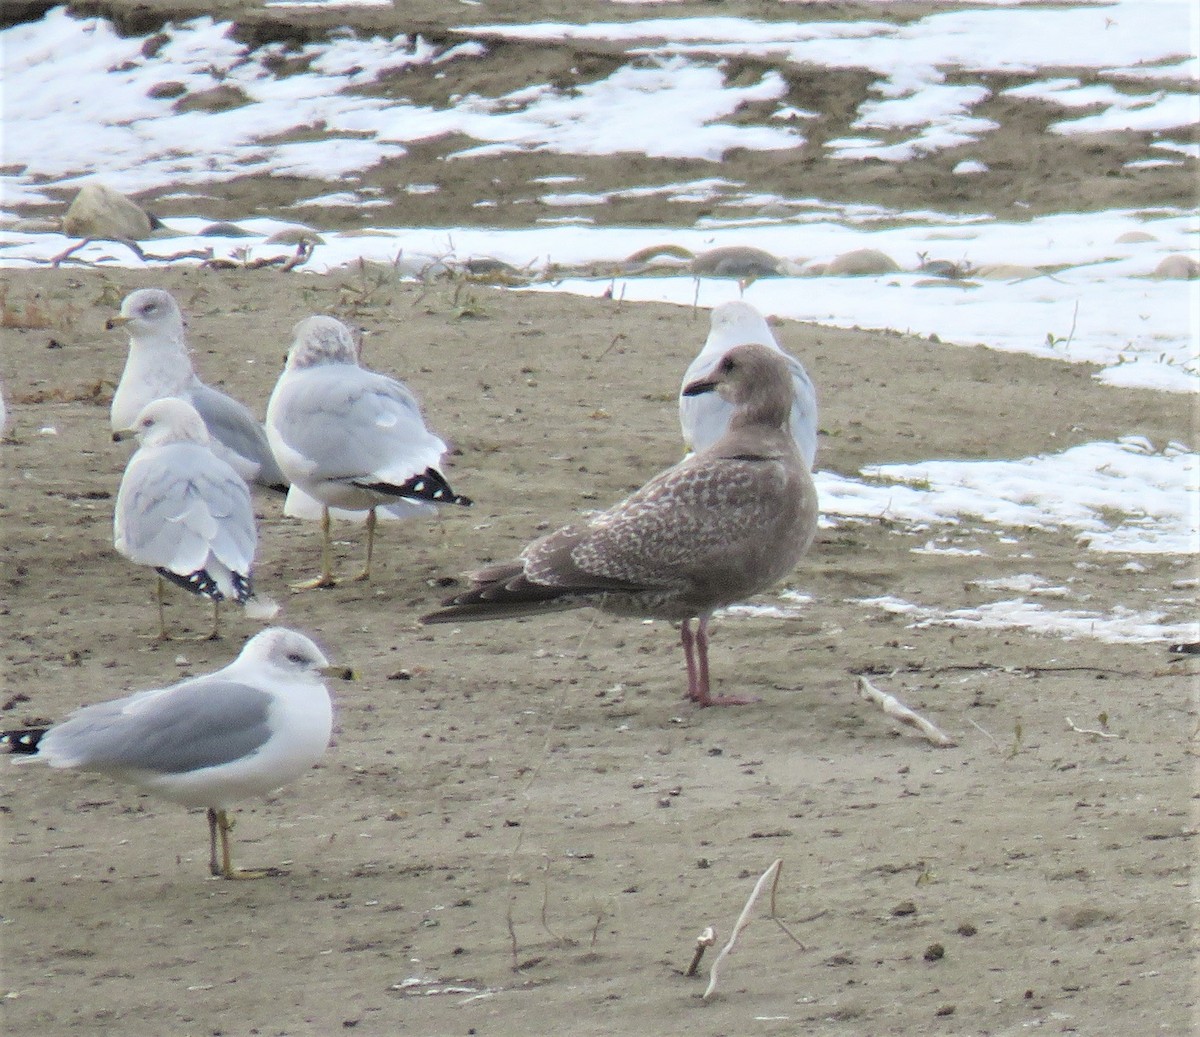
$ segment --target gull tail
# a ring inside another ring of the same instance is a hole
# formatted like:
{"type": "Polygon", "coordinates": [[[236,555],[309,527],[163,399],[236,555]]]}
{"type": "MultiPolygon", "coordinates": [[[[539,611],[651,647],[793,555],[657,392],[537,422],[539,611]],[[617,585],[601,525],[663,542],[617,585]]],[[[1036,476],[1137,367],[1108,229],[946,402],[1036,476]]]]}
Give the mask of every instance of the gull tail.
{"type": "Polygon", "coordinates": [[[519,562],[492,566],[473,575],[474,586],[466,591],[443,600],[441,610],[419,617],[422,624],[481,621],[543,614],[547,612],[573,609],[589,604],[589,599],[570,589],[533,583],[527,579],[519,562]]]}
{"type": "Polygon", "coordinates": [[[0,732],[0,751],[5,751],[12,754],[31,755],[37,752],[40,741],[49,729],[44,727],[11,730],[0,732]]]}
{"type": "Polygon", "coordinates": [[[430,467],[421,474],[410,478],[401,485],[387,482],[373,482],[355,481],[354,485],[366,490],[370,490],[403,498],[445,504],[453,504],[469,507],[474,503],[470,498],[455,493],[441,473],[430,467]]]}
{"type": "Polygon", "coordinates": [[[164,567],[156,567],[156,572],[164,579],[192,593],[206,597],[218,602],[224,600],[224,595],[219,589],[216,581],[207,571],[202,569],[189,574],[178,574],[164,567]]]}
{"type": "MultiPolygon", "coordinates": [[[[156,567],[156,572],[164,579],[194,594],[206,597],[215,602],[225,601],[227,594],[220,588],[219,575],[215,576],[206,569],[201,569],[189,574],[178,574],[164,567],[156,567]]],[[[252,577],[228,570],[228,580],[232,598],[238,603],[244,605],[253,595],[252,577]]]]}

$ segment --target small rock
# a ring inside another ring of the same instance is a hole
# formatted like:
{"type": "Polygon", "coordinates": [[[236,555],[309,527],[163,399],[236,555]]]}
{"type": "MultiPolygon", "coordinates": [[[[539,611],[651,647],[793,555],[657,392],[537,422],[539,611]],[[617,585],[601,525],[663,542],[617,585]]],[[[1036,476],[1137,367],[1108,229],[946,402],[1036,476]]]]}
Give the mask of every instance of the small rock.
{"type": "Polygon", "coordinates": [[[298,225],[291,227],[284,228],[272,234],[264,240],[264,244],[272,244],[295,245],[306,244],[315,245],[324,243],[324,239],[315,231],[307,227],[298,225]]]}
{"type": "Polygon", "coordinates": [[[828,265],[825,272],[827,276],[870,276],[898,272],[901,268],[891,257],[877,249],[859,249],[841,255],[833,259],[828,265]]]}
{"type": "Polygon", "coordinates": [[[61,231],[69,237],[137,240],[148,238],[155,226],[155,220],[132,201],[113,189],[94,181],[84,185],[75,197],[63,218],[61,231]]]}
{"type": "Polygon", "coordinates": [[[985,264],[974,271],[973,276],[979,280],[1000,281],[1016,281],[1043,276],[1043,272],[1033,267],[1016,264],[985,264]]]}
{"type": "Polygon", "coordinates": [[[181,113],[196,111],[211,113],[218,113],[235,109],[251,103],[251,99],[240,87],[230,84],[221,84],[211,89],[180,97],[173,106],[174,111],[181,113]]]}
{"type": "Polygon", "coordinates": [[[1173,254],[1165,257],[1157,266],[1153,274],[1156,278],[1190,280],[1200,278],[1200,261],[1191,256],[1183,254],[1173,254]]]}
{"type": "Polygon", "coordinates": [[[691,263],[692,273],[698,276],[709,276],[737,278],[751,276],[774,276],[778,273],[780,261],[777,257],[763,250],[747,246],[727,246],[714,249],[696,256],[691,263]]]}
{"type": "Polygon", "coordinates": [[[186,93],[187,89],[184,83],[177,81],[165,81],[156,84],[147,91],[147,96],[152,99],[173,99],[186,93]]]}
{"type": "Polygon", "coordinates": [[[4,229],[14,232],[34,234],[49,233],[58,233],[61,229],[61,221],[52,218],[38,217],[31,217],[16,220],[6,225],[4,229]]]}
{"type": "Polygon", "coordinates": [[[1158,240],[1157,236],[1145,231],[1136,230],[1123,233],[1115,239],[1116,243],[1132,243],[1153,242],[1158,240]]]}
{"type": "Polygon", "coordinates": [[[255,236],[252,232],[232,222],[220,221],[205,226],[199,232],[199,236],[226,237],[248,237],[255,236]]]}
{"type": "Polygon", "coordinates": [[[946,953],[943,945],[939,943],[933,943],[927,947],[923,956],[926,961],[937,961],[942,959],[946,953]]]}

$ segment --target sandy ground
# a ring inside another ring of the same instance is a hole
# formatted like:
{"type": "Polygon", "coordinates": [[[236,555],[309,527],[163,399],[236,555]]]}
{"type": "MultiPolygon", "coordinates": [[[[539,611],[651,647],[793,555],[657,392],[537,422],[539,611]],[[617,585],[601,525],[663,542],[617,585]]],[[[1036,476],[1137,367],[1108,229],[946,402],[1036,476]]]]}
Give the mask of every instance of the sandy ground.
{"type": "MultiPolygon", "coordinates": [[[[316,571],[318,529],[282,517],[279,500],[262,497],[258,586],[284,603],[280,621],[307,631],[361,679],[337,686],[336,744],[306,779],[237,811],[240,862],[286,868],[286,877],[248,884],[209,880],[204,818],[99,779],[3,766],[3,1027],[14,1034],[173,1034],[843,1034],[1187,1034],[1196,1020],[1194,911],[1196,663],[1171,661],[1164,645],[1121,646],[1012,631],[918,628],[861,600],[891,594],[952,608],[995,599],[978,581],[1034,571],[1066,591],[1054,608],[1146,609],[1190,594],[1191,560],[1086,553],[1065,533],[912,529],[886,520],[825,530],[788,585],[813,597],[796,619],[719,618],[713,645],[714,687],[762,696],[757,706],[699,711],[681,701],[684,666],[672,628],[583,612],[525,621],[423,629],[415,623],[468,568],[510,555],[539,530],[613,501],[680,456],[674,393],[708,323],[685,309],[497,291],[483,286],[393,284],[350,273],[323,277],[262,271],[9,271],[0,366],[11,414],[0,489],[5,727],[59,718],[73,707],[224,666],[259,624],[232,611],[220,642],[186,640],[206,628],[208,609],[179,592],[168,613],[180,640],[154,644],[153,575],[122,560],[111,547],[111,507],[128,449],[110,442],[106,406],[124,361],[125,338],[102,327],[127,290],[151,284],[171,289],[187,312],[199,371],[262,412],[297,318],[332,311],[366,330],[366,362],[407,379],[456,451],[447,474],[477,507],[436,521],[383,526],[373,582],[293,596],[286,584],[316,571]],[[726,939],[758,875],[781,857],[775,924],[761,902],[711,1001],[685,972],[704,926],[726,939]],[[902,732],[854,692],[862,672],[935,720],[960,742],[940,751],[902,732]],[[982,555],[913,552],[932,539],[982,555]]],[[[1088,368],[880,334],[783,324],[778,338],[804,360],[821,391],[820,468],[852,474],[865,464],[939,457],[1013,458],[1132,433],[1196,444],[1190,400],[1096,385],[1088,368]]],[[[354,572],[363,552],[360,529],[338,527],[338,568],[354,572]]],[[[907,197],[929,203],[914,169],[907,197]]]]}

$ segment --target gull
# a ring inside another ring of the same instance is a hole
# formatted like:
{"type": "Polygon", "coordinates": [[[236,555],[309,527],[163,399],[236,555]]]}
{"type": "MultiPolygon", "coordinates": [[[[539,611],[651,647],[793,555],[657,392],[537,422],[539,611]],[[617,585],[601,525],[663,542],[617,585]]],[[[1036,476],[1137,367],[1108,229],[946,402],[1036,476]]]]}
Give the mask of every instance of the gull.
{"type": "Polygon", "coordinates": [[[251,571],[258,536],[249,489],[240,474],[212,451],[208,433],[198,412],[186,400],[170,397],[151,402],[139,413],[132,429],[116,433],[119,438],[134,434],[140,446],[127,465],[118,491],[114,514],[114,545],[119,553],[135,563],[153,566],[158,576],[159,638],[168,640],[163,607],[164,579],[213,601],[213,639],[219,635],[219,603],[228,597],[244,605],[253,594],[251,571]]]}
{"type": "Polygon", "coordinates": [[[817,404],[815,388],[801,362],[780,348],[766,320],[753,306],[742,301],[732,301],[715,306],[710,316],[710,331],[704,346],[685,372],[679,400],[680,421],[684,440],[690,450],[700,451],[716,442],[724,432],[733,408],[718,395],[688,396],[682,389],[709,374],[724,355],[734,346],[756,342],[779,353],[787,360],[794,394],[790,417],[792,433],[808,467],[812,470],[817,444],[817,404]]]}
{"type": "Polygon", "coordinates": [[[159,398],[177,396],[190,402],[201,416],[213,442],[214,451],[246,480],[283,493],[288,486],[272,454],[261,424],[242,403],[203,383],[194,371],[185,341],[183,317],[175,300],[168,292],[158,289],[140,289],[124,297],[119,316],[107,320],[106,328],[126,327],[130,335],[129,354],[109,412],[114,434],[131,427],[145,405],[159,398]]]}
{"type": "Polygon", "coordinates": [[[708,375],[685,386],[686,398],[716,394],[732,408],[727,430],[719,440],[656,476],[624,501],[580,524],[568,525],[527,545],[516,562],[492,565],[472,575],[472,589],[443,601],[443,608],[422,618],[425,624],[494,619],[588,606],[623,615],[679,621],[688,679],[687,697],[701,706],[743,704],[754,699],[710,695],[707,628],[712,613],[762,591],[787,575],[810,545],[817,527],[817,497],[811,475],[787,427],[793,386],[785,357],[761,344],[745,344],[727,351],[708,375]]]}
{"type": "Polygon", "coordinates": [[[377,509],[383,509],[393,517],[434,513],[434,504],[471,505],[470,499],[455,493],[437,467],[448,450],[445,443],[426,428],[417,399],[403,383],[359,366],[357,348],[349,329],[335,318],[317,315],[298,322],[285,367],[271,395],[267,409],[266,432],[273,452],[292,485],[284,513],[307,516],[306,499],[319,502],[322,527],[322,569],[318,577],[292,585],[297,590],[334,586],[330,537],[330,508],[367,513],[367,560],[357,580],[369,579],[377,509]]]}
{"type": "Polygon", "coordinates": [[[333,667],[315,643],[301,632],[274,626],[253,636],[232,663],[213,673],[171,685],[80,708],[58,725],[4,732],[0,739],[21,763],[44,762],[53,768],[100,773],[188,807],[206,807],[210,841],[210,873],[230,880],[280,874],[276,869],[238,870],[232,868],[228,811],[234,800],[265,795],[301,776],[320,759],[328,745],[332,728],[332,703],[322,676],[349,677],[346,667],[333,667]],[[217,855],[218,834],[221,842],[221,860],[217,855]]]}

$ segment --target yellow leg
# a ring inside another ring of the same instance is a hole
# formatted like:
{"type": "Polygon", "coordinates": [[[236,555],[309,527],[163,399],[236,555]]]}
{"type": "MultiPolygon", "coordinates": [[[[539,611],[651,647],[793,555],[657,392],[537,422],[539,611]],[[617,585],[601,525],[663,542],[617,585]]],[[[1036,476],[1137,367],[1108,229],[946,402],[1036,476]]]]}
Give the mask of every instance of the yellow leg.
{"type": "Polygon", "coordinates": [[[221,866],[219,871],[215,869],[215,845],[212,849],[212,857],[210,864],[214,874],[229,880],[251,880],[279,876],[285,873],[279,869],[273,868],[246,870],[236,870],[232,867],[230,837],[234,822],[229,819],[225,810],[210,810],[210,831],[214,823],[220,835],[221,845],[221,866]]]}
{"type": "Polygon", "coordinates": [[[328,506],[323,506],[321,526],[322,530],[322,571],[317,577],[291,584],[291,588],[296,591],[336,586],[332,571],[331,519],[328,506]]]}
{"type": "Polygon", "coordinates": [[[375,508],[370,508],[366,522],[367,544],[367,553],[365,567],[354,579],[359,582],[367,581],[370,577],[374,537],[377,515],[375,508]]]}
{"type": "Polygon", "coordinates": [[[164,581],[161,576],[157,576],[157,603],[159,623],[159,628],[158,641],[165,642],[170,640],[170,636],[167,630],[165,615],[165,586],[164,581]]]}
{"type": "Polygon", "coordinates": [[[220,640],[220,635],[219,627],[220,625],[220,602],[214,599],[213,604],[213,623],[211,632],[207,640],[220,640]]]}

